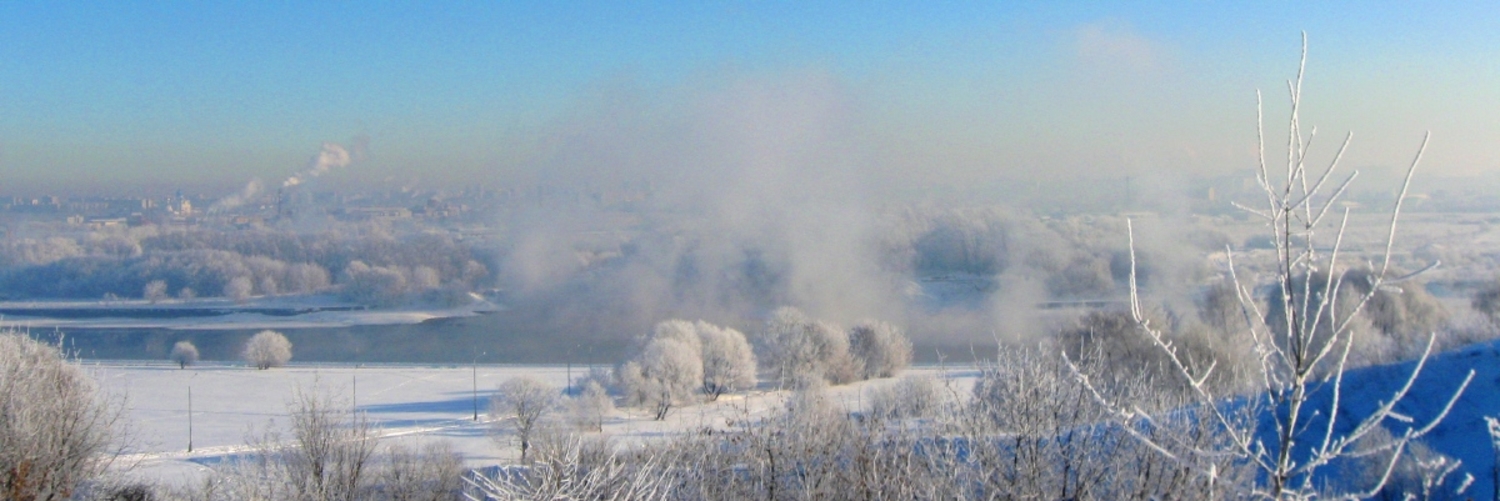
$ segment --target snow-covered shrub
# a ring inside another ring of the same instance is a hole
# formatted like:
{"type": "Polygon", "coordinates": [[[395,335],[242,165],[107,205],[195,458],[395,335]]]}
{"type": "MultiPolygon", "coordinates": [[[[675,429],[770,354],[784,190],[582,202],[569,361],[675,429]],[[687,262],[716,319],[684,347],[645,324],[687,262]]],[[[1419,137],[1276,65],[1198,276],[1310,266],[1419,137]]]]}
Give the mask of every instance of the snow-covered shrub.
{"type": "Polygon", "coordinates": [[[1477,291],[1472,298],[1471,303],[1471,307],[1478,312],[1484,314],[1493,324],[1500,325],[1500,281],[1491,281],[1493,282],[1477,291]]]}
{"type": "Polygon", "coordinates": [[[928,375],[907,375],[888,383],[875,387],[870,394],[870,413],[875,416],[901,419],[926,417],[935,411],[940,404],[939,384],[935,377],[928,375]]]}
{"type": "Polygon", "coordinates": [[[347,500],[380,499],[375,488],[377,429],[360,413],[350,413],[348,402],[340,401],[315,389],[306,392],[299,388],[287,408],[291,425],[288,436],[273,428],[246,439],[247,453],[217,464],[203,484],[176,493],[168,498],[212,501],[252,499],[317,500],[347,500]]]}
{"type": "Polygon", "coordinates": [[[566,403],[570,421],[578,430],[598,432],[602,430],[604,419],[613,412],[615,408],[613,400],[597,379],[586,379],[581,383],[578,394],[568,399],[566,403]]]}
{"type": "Polygon", "coordinates": [[[862,377],[866,379],[875,378],[892,377],[910,365],[912,357],[912,345],[900,328],[886,322],[872,321],[864,321],[849,330],[850,351],[863,367],[862,377]]]}
{"type": "Polygon", "coordinates": [[[378,492],[367,499],[398,501],[414,501],[425,500],[436,501],[457,499],[462,489],[465,470],[461,455],[454,451],[452,445],[445,441],[428,443],[420,448],[411,448],[398,444],[390,445],[381,456],[377,457],[375,485],[378,492]]]}
{"type": "Polygon", "coordinates": [[[110,463],[119,437],[123,408],[102,394],[93,380],[77,365],[66,359],[57,348],[38,342],[18,332],[0,331],[0,498],[25,500],[67,499],[77,486],[103,473],[110,463]]]}

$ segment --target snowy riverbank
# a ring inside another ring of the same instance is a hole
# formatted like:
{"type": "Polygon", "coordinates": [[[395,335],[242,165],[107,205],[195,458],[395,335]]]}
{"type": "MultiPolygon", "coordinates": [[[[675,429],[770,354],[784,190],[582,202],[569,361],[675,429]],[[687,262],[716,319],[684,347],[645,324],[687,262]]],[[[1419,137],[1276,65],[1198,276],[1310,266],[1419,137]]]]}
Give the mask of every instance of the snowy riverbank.
{"type": "Polygon", "coordinates": [[[84,301],[72,300],[0,301],[0,327],[35,330],[60,329],[142,329],[209,330],[285,329],[414,324],[436,319],[470,317],[497,311],[499,307],[476,296],[473,302],[457,306],[420,305],[386,308],[372,308],[325,295],[296,295],[255,298],[240,302],[219,298],[151,301],[139,300],[84,301]]]}

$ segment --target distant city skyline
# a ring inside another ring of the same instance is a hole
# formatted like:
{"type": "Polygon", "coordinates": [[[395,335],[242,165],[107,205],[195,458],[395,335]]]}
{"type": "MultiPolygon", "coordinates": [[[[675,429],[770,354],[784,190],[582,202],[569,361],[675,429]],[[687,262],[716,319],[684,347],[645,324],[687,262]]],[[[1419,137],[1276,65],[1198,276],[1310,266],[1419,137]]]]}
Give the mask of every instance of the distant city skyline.
{"type": "Polygon", "coordinates": [[[871,185],[967,183],[998,177],[1135,175],[1142,179],[1241,172],[1253,166],[1255,89],[1264,93],[1269,149],[1284,141],[1285,79],[1295,76],[1301,31],[1311,38],[1304,123],[1319,126],[1321,144],[1330,150],[1347,130],[1355,133],[1348,164],[1380,170],[1407,163],[1426,129],[1435,135],[1425,162],[1429,175],[1475,175],[1500,171],[1500,3],[1476,2],[1429,5],[1390,3],[1207,5],[1192,2],[1101,6],[1078,3],[1032,5],[837,2],[675,3],[278,4],[218,5],[125,2],[106,4],[0,4],[0,183],[14,187],[241,186],[257,178],[269,189],[310,168],[325,145],[366,145],[347,168],[329,171],[327,183],[447,184],[477,180],[494,183],[694,177],[701,171],[785,169],[785,176],[840,176],[871,185]]]}

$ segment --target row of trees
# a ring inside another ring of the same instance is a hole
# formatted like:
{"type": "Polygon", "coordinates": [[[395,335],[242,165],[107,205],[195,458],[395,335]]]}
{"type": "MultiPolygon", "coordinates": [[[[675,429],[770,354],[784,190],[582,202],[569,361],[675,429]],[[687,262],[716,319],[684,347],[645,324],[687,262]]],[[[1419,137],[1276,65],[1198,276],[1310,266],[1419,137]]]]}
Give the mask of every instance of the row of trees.
{"type": "Polygon", "coordinates": [[[912,356],[911,343],[899,328],[884,322],[866,321],[846,330],[830,322],[813,319],[795,308],[783,307],[774,311],[754,340],[754,345],[739,331],[701,321],[696,322],[674,319],[659,323],[649,335],[640,340],[640,348],[635,356],[619,366],[613,378],[627,405],[647,407],[657,420],[664,419],[671,409],[701,396],[712,402],[724,394],[751,389],[757,384],[757,366],[773,375],[778,386],[784,388],[799,387],[814,381],[826,384],[844,384],[864,379],[893,376],[908,366],[912,356]]]}
{"type": "MultiPolygon", "coordinates": [[[[284,335],[275,331],[265,330],[256,334],[247,340],[241,351],[241,357],[248,363],[260,370],[283,366],[292,358],[292,344],[284,335]]],[[[197,347],[190,341],[177,341],[167,357],[181,368],[196,364],[200,356],[197,347]]]]}
{"type": "Polygon", "coordinates": [[[108,238],[93,234],[72,238],[23,239],[0,242],[0,294],[48,298],[142,297],[154,300],[175,296],[219,295],[239,300],[255,295],[323,292],[335,286],[348,299],[373,304],[391,304],[416,293],[447,288],[471,290],[489,280],[489,271],[471,249],[445,236],[421,234],[399,239],[377,231],[354,234],[329,233],[304,235],[277,230],[228,232],[184,231],[110,233],[108,238]]]}
{"type": "Polygon", "coordinates": [[[796,387],[814,379],[836,385],[877,377],[889,377],[909,366],[912,355],[911,343],[900,329],[888,323],[876,321],[864,321],[847,330],[833,323],[811,318],[795,308],[783,307],[773,312],[755,342],[762,353],[762,366],[773,374],[781,387],[796,387]]]}

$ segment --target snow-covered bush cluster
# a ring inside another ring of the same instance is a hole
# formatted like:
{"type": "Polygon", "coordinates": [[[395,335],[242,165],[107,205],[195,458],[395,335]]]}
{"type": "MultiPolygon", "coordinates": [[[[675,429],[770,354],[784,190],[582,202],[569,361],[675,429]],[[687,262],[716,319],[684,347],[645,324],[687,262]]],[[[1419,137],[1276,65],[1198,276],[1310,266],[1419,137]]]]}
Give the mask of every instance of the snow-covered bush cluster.
{"type": "Polygon", "coordinates": [[[814,380],[836,385],[865,379],[894,376],[911,363],[912,350],[910,341],[900,329],[886,322],[864,321],[847,330],[827,321],[812,319],[796,308],[782,307],[773,312],[756,338],[756,345],[761,351],[761,366],[784,387],[795,387],[814,380]]]}
{"type": "Polygon", "coordinates": [[[717,326],[703,321],[693,322],[675,319],[659,323],[645,341],[637,355],[620,366],[615,377],[628,405],[642,406],[651,410],[656,419],[663,419],[674,406],[689,403],[701,393],[708,399],[716,399],[722,394],[752,388],[755,383],[755,358],[743,334],[731,328],[717,326]]]}
{"type": "Polygon", "coordinates": [[[894,376],[911,363],[911,343],[899,328],[885,322],[867,321],[847,330],[829,322],[812,319],[796,308],[784,307],[774,311],[751,342],[740,331],[703,322],[674,319],[658,323],[649,335],[639,340],[641,345],[636,354],[617,368],[615,380],[628,405],[647,407],[659,421],[673,408],[701,398],[712,402],[724,394],[747,390],[756,386],[758,366],[782,388],[800,387],[810,384],[845,384],[864,379],[894,376]]]}

